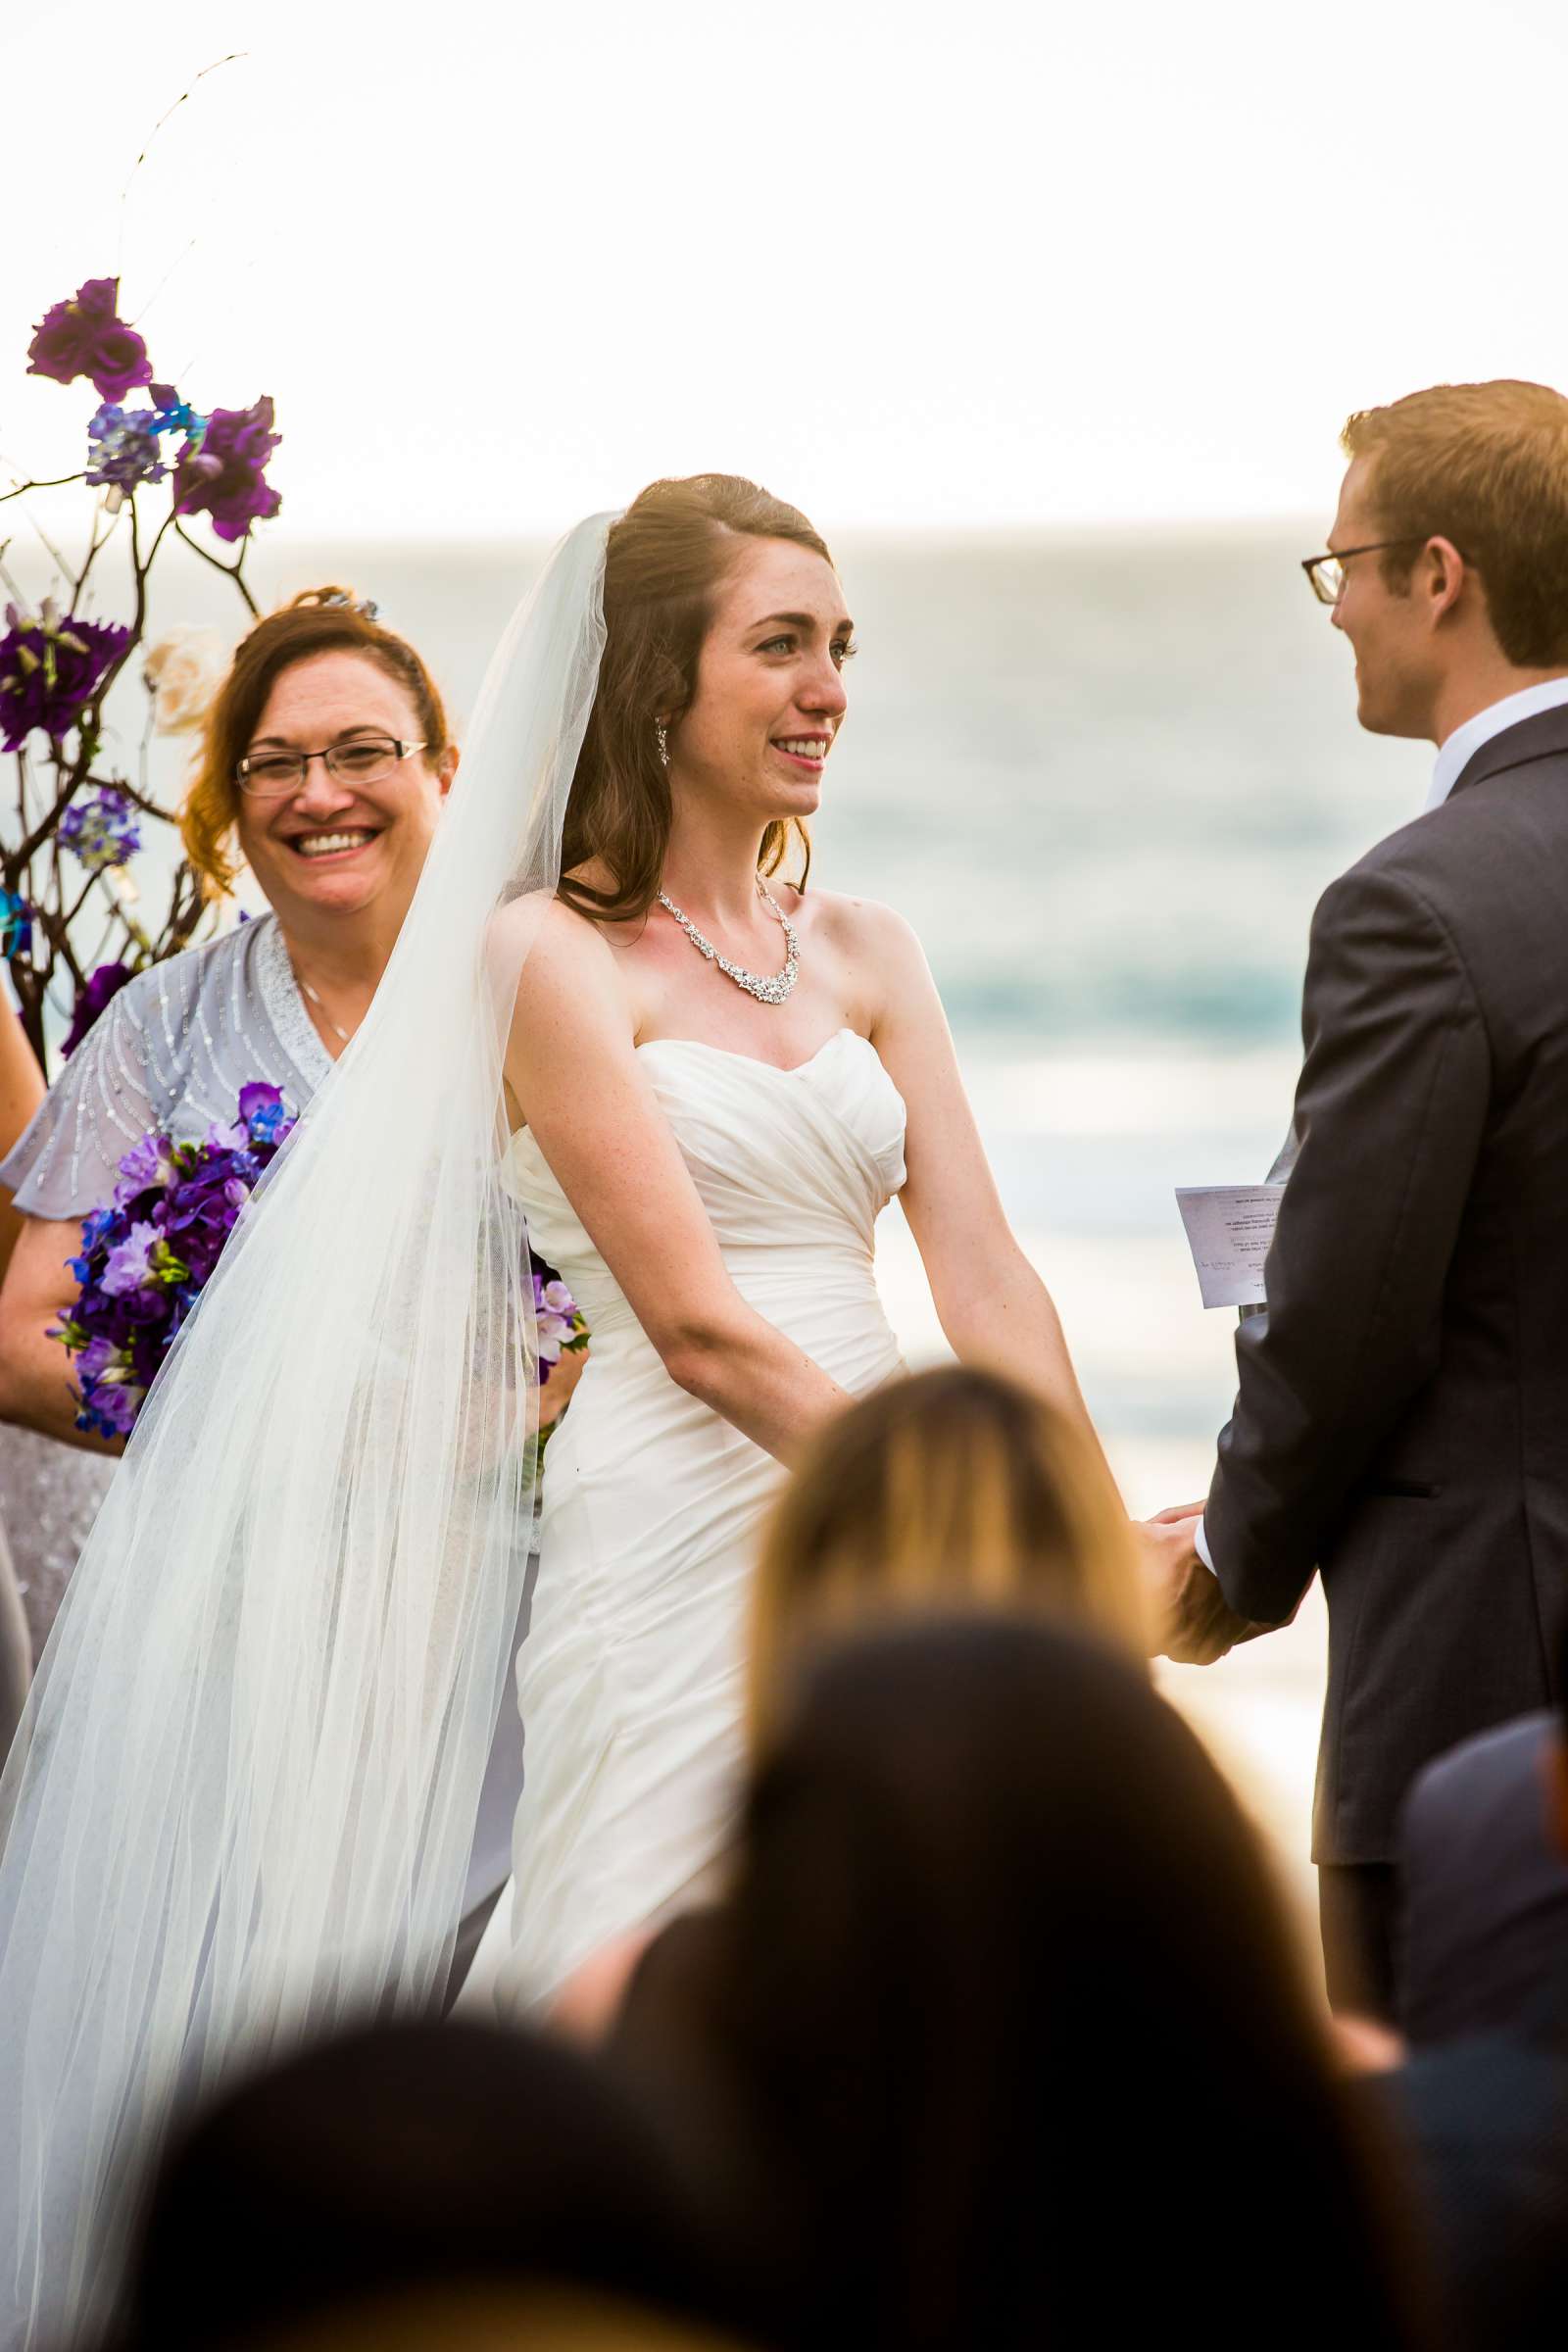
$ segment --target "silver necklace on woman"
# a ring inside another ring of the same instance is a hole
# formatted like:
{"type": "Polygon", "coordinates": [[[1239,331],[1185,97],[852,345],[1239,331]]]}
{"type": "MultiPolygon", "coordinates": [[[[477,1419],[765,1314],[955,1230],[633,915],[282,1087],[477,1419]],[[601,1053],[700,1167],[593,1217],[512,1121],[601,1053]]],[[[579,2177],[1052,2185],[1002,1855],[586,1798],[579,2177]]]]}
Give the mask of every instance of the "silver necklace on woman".
{"type": "Polygon", "coordinates": [[[697,950],[730,979],[760,1002],[779,1005],[787,1000],[795,985],[799,968],[799,947],[797,933],[788,916],[758,877],[758,895],[784,930],[787,949],[786,964],[774,975],[759,975],[728,960],[661,889],[658,894],[659,903],[666,909],[697,950]]]}
{"type": "Polygon", "coordinates": [[[303,994],[318,1009],[326,1025],[344,1045],[352,1041],[352,1032],[345,1029],[331,1017],[318,992],[299,970],[297,964],[292,966],[296,983],[303,994]]]}

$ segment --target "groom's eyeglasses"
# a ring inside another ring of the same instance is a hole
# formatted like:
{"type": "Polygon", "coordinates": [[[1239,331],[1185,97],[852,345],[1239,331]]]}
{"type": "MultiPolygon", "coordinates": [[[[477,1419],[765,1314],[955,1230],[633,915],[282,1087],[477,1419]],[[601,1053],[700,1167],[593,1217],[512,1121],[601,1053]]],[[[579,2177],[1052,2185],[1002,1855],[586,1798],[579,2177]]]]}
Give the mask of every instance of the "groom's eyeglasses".
{"type": "Polygon", "coordinates": [[[1428,533],[1375,543],[1302,560],[1301,566],[1317,600],[1326,607],[1338,604],[1346,583],[1345,566],[1351,558],[1368,553],[1379,552],[1402,546],[1423,545],[1428,533]]]}
{"type": "Polygon", "coordinates": [[[331,777],[347,783],[371,783],[384,779],[402,760],[425,748],[425,744],[376,735],[357,737],[318,751],[270,751],[241,758],[233,769],[234,780],[243,791],[257,798],[273,798],[291,794],[303,788],[311,759],[319,758],[331,777]]]}

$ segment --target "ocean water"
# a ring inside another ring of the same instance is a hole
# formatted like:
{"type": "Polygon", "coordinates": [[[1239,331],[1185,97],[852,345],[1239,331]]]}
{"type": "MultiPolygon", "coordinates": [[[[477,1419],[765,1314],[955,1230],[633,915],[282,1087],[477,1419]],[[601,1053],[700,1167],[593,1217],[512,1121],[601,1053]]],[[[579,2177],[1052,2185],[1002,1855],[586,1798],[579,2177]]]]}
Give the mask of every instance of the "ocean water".
{"type": "MultiPolygon", "coordinates": [[[[927,945],[1010,1219],[1057,1297],[1094,1408],[1139,1488],[1173,1447],[1203,1455],[1229,1400],[1230,1317],[1202,1313],[1171,1197],[1175,1185],[1257,1178],[1287,1128],[1297,1061],[1299,990],[1310,911],[1322,887],[1365,847],[1419,808],[1429,757],[1420,746],[1370,739],[1356,727],[1349,651],[1311,598],[1297,563],[1316,543],[1308,523],[1292,530],[957,538],[840,538],[836,548],[860,649],[814,835],[814,876],[823,884],[887,900],[910,919],[927,945]]],[[[493,645],[546,552],[542,545],[308,544],[275,527],[256,540],[252,584],[264,607],[305,586],[339,580],[376,598],[388,620],[421,646],[448,694],[460,735],[493,645]]],[[[156,572],[152,626],[212,621],[237,634],[238,606],[226,584],[175,545],[156,572]]],[[[941,1347],[918,1267],[895,1212],[883,1225],[884,1282],[911,1358],[941,1347]]],[[[178,796],[184,748],[153,747],[153,783],[172,804],[178,796]]],[[[143,698],[128,687],[111,714],[133,760],[143,698]]],[[[35,594],[49,582],[19,542],[7,561],[35,594]]],[[[113,614],[113,555],[100,560],[102,611],[113,614]]]]}
{"type": "MultiPolygon", "coordinates": [[[[1323,887],[1366,847],[1419,809],[1431,759],[1422,746],[1369,739],[1356,726],[1350,656],[1298,571],[1322,525],[1288,530],[950,539],[840,536],[837,551],[861,647],[814,837],[817,880],[893,903],[917,926],[940,985],[1009,1218],[1056,1298],[1089,1398],[1134,1510],[1201,1494],[1232,1391],[1234,1317],[1202,1311],[1172,1198],[1175,1185],[1260,1178],[1287,1128],[1298,1058],[1299,990],[1311,907],[1323,887]]],[[[279,529],[259,538],[253,582],[263,602],[325,580],[350,582],[426,653],[462,727],[492,645],[545,551],[532,546],[306,545],[279,529]]],[[[1322,1617],[1310,1603],[1290,1634],[1253,1644],[1208,1676],[1172,1668],[1169,1682],[1237,1769],[1239,1782],[1294,1867],[1301,1856],[1322,1642],[1322,1617]]],[[[879,1264],[888,1306],[912,1362],[943,1347],[913,1248],[895,1210],[882,1222],[879,1264]]],[[[226,586],[178,548],[159,580],[153,621],[236,621],[226,586]]],[[[172,798],[178,788],[178,748],[158,746],[153,772],[172,798]]]]}
{"type": "MultiPolygon", "coordinates": [[[[1420,747],[1371,740],[1355,724],[1349,653],[1310,596],[1296,560],[1315,543],[1305,527],[1214,535],[846,539],[836,548],[861,650],[849,674],[851,705],[814,829],[817,879],[893,903],[919,930],[940,984],[1009,1216],[1058,1297],[1091,1399],[1112,1442],[1151,1463],[1152,1448],[1208,1447],[1228,1400],[1230,1317],[1202,1314],[1172,1200],[1173,1186],[1260,1176],[1287,1127],[1297,1060],[1299,989],[1311,906],[1324,885],[1364,848],[1419,808],[1427,763],[1420,747]]],[[[259,538],[255,584],[264,601],[328,579],[368,592],[431,660],[461,724],[511,608],[537,568],[542,548],[294,544],[277,534],[259,538]]],[[[897,1215],[884,1221],[885,1282],[911,1356],[941,1345],[897,1215]]],[[[228,619],[226,588],[178,551],[156,618],[228,619]]]]}

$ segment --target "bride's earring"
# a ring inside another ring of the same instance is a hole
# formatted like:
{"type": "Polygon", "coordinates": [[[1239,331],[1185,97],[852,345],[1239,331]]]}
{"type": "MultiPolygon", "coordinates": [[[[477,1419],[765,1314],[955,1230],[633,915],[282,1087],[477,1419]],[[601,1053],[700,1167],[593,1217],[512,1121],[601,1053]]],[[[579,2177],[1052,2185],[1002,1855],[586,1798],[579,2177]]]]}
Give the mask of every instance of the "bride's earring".
{"type": "Polygon", "coordinates": [[[667,768],[669,763],[669,757],[667,729],[663,721],[656,719],[655,726],[656,744],[658,755],[662,764],[667,768]]]}

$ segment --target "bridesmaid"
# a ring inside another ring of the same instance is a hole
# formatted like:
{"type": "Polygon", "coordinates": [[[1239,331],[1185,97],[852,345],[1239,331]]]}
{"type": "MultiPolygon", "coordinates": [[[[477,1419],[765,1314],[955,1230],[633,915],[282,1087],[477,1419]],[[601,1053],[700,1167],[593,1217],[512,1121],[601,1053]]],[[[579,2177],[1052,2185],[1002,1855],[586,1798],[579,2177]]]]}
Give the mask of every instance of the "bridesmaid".
{"type": "MultiPolygon", "coordinates": [[[[21,1228],[0,1297],[0,1466],[36,1661],[102,1494],[120,1446],[75,1430],[68,1358],[46,1332],[75,1294],[66,1262],[79,1248],[81,1218],[112,1196],[121,1156],[152,1127],[197,1142],[211,1123],[234,1119],[240,1088],[255,1079],[279,1087],[292,1113],[307,1105],[363,1021],[402,926],[458,764],[440,694],[420,655],[340,588],[319,588],[261,621],[241,645],[208,717],[199,767],[181,818],[186,852],[212,897],[226,894],[243,862],[270,908],[208,944],[141,972],[109,1004],[0,1167],[0,1183],[13,1189],[21,1228]]],[[[510,1706],[498,1727],[469,1871],[461,1965],[510,1869],[510,1831],[521,1785],[520,1738],[510,1706]]],[[[558,1414],[582,1367],[571,1355],[552,1378],[547,1402],[558,1414]]]]}
{"type": "MultiPolygon", "coordinates": [[[[307,1105],[363,1021],[406,916],[459,761],[439,692],[420,655],[340,588],[319,588],[261,621],[240,646],[209,715],[197,773],[181,818],[185,849],[212,896],[225,895],[243,862],[268,901],[270,911],[132,978],[100,1016],[0,1168],[24,1226],[0,1294],[0,1466],[37,1661],[120,1445],[75,1431],[67,1357],[46,1332],[74,1295],[67,1261],[79,1247],[81,1217],[112,1196],[120,1157],[151,1127],[199,1142],[211,1123],[234,1119],[240,1088],[255,1079],[279,1087],[292,1113],[307,1105]]],[[[514,1708],[501,1710],[472,1850],[455,1974],[461,1973],[510,1869],[511,1826],[521,1789],[521,1740],[514,1708]]],[[[568,1355],[549,1382],[546,1418],[558,1417],[583,1365],[568,1355]]]]}
{"type": "Polygon", "coordinates": [[[100,1453],[115,1447],[75,1427],[67,1357],[46,1331],[74,1294],[66,1261],[78,1250],[80,1218],[112,1196],[120,1157],[150,1128],[192,1142],[235,1115],[239,1089],[256,1079],[280,1087],[291,1112],[302,1111],[364,1018],[412,899],[457,761],[439,695],[419,656],[339,589],[313,591],[261,622],[242,643],[210,713],[198,771],[181,819],[186,852],[212,897],[226,893],[243,861],[271,909],[202,947],[138,973],[107,1006],[0,1169],[24,1222],[0,1296],[0,1418],[100,1453]]]}

